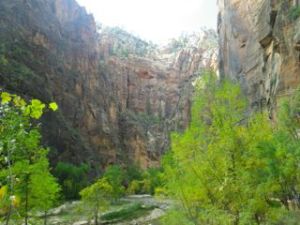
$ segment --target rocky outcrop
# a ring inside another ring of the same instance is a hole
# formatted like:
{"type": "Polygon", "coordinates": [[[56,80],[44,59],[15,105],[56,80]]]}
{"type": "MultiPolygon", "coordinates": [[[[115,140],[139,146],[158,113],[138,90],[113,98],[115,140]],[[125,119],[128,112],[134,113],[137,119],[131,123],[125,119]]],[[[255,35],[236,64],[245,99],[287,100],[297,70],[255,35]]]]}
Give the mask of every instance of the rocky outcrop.
{"type": "Polygon", "coordinates": [[[169,146],[169,135],[171,131],[183,129],[187,126],[190,116],[191,97],[193,92],[192,81],[197,76],[201,70],[215,66],[215,48],[216,44],[210,42],[216,42],[216,35],[214,31],[207,31],[201,35],[194,35],[187,37],[188,41],[182,47],[178,48],[173,44],[160,48],[154,46],[139,40],[132,41],[135,37],[121,30],[115,29],[104,30],[101,34],[100,41],[100,56],[102,64],[102,70],[103,76],[109,77],[113,94],[118,99],[119,121],[119,129],[121,149],[120,156],[122,158],[132,159],[145,167],[158,165],[160,157],[169,146]],[[209,48],[203,46],[210,43],[215,47],[209,48]]]}
{"type": "Polygon", "coordinates": [[[295,0],[284,1],[274,0],[219,0],[219,6],[220,10],[218,26],[220,50],[219,59],[220,73],[240,81],[247,96],[249,96],[252,109],[260,109],[266,107],[270,113],[270,117],[273,117],[276,106],[277,99],[290,94],[298,87],[300,80],[300,53],[299,49],[300,37],[300,10],[299,1],[295,0]]]}
{"type": "Polygon", "coordinates": [[[135,162],[144,167],[157,165],[161,154],[169,147],[169,135],[171,131],[184,128],[189,121],[190,101],[193,89],[191,82],[201,69],[214,66],[215,53],[213,48],[207,49],[204,45],[209,45],[217,39],[213,31],[207,31],[202,35],[193,35],[183,43],[176,41],[163,49],[143,41],[119,29],[104,28],[99,31],[92,16],[90,15],[73,0],[5,0],[0,2],[0,83],[3,88],[30,98],[38,98],[46,102],[56,101],[60,108],[58,113],[47,113],[43,119],[42,127],[45,144],[51,147],[51,156],[53,160],[65,160],[77,163],[86,161],[97,169],[114,162],[135,162]]]}

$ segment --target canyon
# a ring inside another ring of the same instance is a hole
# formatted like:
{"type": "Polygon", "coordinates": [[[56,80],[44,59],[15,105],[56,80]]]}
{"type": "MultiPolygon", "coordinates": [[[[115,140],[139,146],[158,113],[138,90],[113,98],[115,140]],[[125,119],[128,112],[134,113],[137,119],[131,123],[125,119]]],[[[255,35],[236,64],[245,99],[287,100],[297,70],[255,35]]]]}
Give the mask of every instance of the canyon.
{"type": "Polygon", "coordinates": [[[37,98],[45,102],[55,101],[59,106],[59,112],[47,112],[42,119],[41,127],[45,145],[50,147],[50,157],[53,162],[66,161],[76,164],[86,162],[96,171],[101,171],[105,166],[115,163],[125,164],[134,163],[144,168],[158,166],[162,154],[169,148],[171,131],[183,130],[188,124],[193,90],[192,82],[202,71],[216,67],[216,51],[217,35],[213,30],[206,30],[175,40],[162,48],[144,41],[118,28],[99,27],[92,16],[74,0],[12,0],[0,2],[0,51],[0,82],[2,89],[18,94],[26,98],[37,98]]]}
{"type": "Polygon", "coordinates": [[[300,29],[300,21],[296,10],[299,5],[299,1],[253,0],[219,0],[218,35],[212,30],[205,30],[173,40],[165,46],[159,46],[145,41],[119,28],[102,27],[96,24],[95,19],[73,0],[5,0],[0,2],[0,85],[3,90],[18,94],[28,99],[37,98],[45,102],[56,101],[60,107],[58,112],[47,112],[41,122],[44,144],[50,147],[50,157],[53,162],[68,161],[76,164],[87,162],[97,171],[101,171],[107,165],[116,163],[125,164],[135,163],[145,168],[159,165],[161,156],[170,147],[170,136],[173,131],[182,131],[188,126],[193,92],[193,81],[205,70],[218,70],[221,77],[228,77],[239,82],[249,101],[251,110],[268,110],[270,118],[275,118],[278,100],[293,93],[300,81],[300,29]]]}

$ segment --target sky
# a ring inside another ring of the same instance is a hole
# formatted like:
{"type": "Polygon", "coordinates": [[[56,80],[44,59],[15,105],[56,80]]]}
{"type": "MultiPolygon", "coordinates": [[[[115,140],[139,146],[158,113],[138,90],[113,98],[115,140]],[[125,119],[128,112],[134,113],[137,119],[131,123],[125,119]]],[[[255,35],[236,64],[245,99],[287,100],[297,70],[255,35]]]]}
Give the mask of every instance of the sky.
{"type": "Polygon", "coordinates": [[[199,30],[203,27],[212,28],[216,28],[217,12],[217,0],[77,0],[78,3],[86,8],[88,12],[93,14],[97,22],[109,26],[118,26],[146,40],[155,42],[156,43],[164,43],[169,39],[177,37],[183,32],[190,32],[199,30]]]}

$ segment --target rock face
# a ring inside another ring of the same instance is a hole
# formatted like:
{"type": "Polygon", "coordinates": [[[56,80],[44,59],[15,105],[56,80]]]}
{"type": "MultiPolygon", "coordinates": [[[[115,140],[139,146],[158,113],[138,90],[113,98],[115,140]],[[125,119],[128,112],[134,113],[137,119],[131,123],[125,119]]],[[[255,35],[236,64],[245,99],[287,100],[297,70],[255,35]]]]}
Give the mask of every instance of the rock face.
{"type": "Polygon", "coordinates": [[[213,31],[206,31],[202,36],[194,35],[185,40],[178,40],[163,48],[159,48],[143,41],[121,30],[108,28],[98,30],[93,18],[73,0],[2,0],[0,5],[0,84],[2,88],[29,98],[38,98],[45,102],[56,101],[60,108],[58,113],[48,113],[44,116],[42,126],[44,141],[52,149],[51,156],[53,160],[64,160],[76,163],[87,161],[96,169],[115,162],[127,163],[135,162],[145,167],[158,165],[161,154],[169,147],[169,132],[185,128],[189,120],[190,103],[192,91],[192,81],[200,70],[214,66],[215,53],[213,48],[206,49],[217,39],[213,31]]]}
{"type": "Polygon", "coordinates": [[[202,36],[197,35],[188,37],[188,41],[181,47],[176,46],[176,41],[168,46],[161,48],[157,48],[146,43],[121,30],[115,28],[105,30],[101,33],[100,42],[100,55],[102,67],[101,71],[103,76],[107,76],[113,93],[112,96],[117,97],[118,121],[118,126],[120,146],[119,158],[126,157],[125,161],[132,159],[136,162],[145,167],[157,165],[162,154],[169,146],[169,135],[171,131],[185,128],[189,122],[190,114],[191,98],[193,90],[192,82],[201,70],[213,67],[215,54],[214,49],[208,50],[204,48],[204,44],[208,44],[211,40],[216,42],[216,34],[212,31],[208,31],[202,36]]]}
{"type": "Polygon", "coordinates": [[[268,108],[271,117],[274,115],[277,99],[283,96],[289,95],[299,85],[300,79],[300,37],[299,0],[288,0],[284,1],[276,0],[219,0],[219,6],[220,10],[218,26],[220,50],[219,55],[219,65],[221,74],[235,79],[241,82],[242,86],[250,100],[252,109],[268,108]]]}

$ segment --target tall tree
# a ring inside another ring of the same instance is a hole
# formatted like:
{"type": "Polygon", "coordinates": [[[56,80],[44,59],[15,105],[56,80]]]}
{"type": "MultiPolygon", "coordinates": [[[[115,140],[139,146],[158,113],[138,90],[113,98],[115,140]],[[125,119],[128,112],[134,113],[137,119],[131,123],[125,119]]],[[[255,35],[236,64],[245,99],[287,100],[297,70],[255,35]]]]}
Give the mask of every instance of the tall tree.
{"type": "Polygon", "coordinates": [[[106,178],[103,178],[99,179],[93,184],[87,187],[80,192],[82,203],[82,205],[85,211],[94,218],[94,224],[97,225],[99,224],[99,214],[101,210],[104,210],[108,208],[113,192],[113,188],[110,184],[106,178]]]}
{"type": "Polygon", "coordinates": [[[122,169],[119,165],[112,165],[108,167],[107,168],[103,176],[104,177],[105,177],[111,186],[113,190],[112,193],[112,197],[114,201],[116,201],[124,194],[125,190],[124,186],[122,184],[123,180],[124,182],[125,175],[124,171],[122,169]]]}
{"type": "Polygon", "coordinates": [[[238,84],[225,80],[219,82],[214,74],[209,74],[197,82],[196,93],[192,110],[192,117],[190,125],[183,134],[176,133],[172,135],[172,142],[171,151],[164,161],[165,176],[168,192],[178,200],[180,209],[191,224],[245,224],[246,220],[250,225],[261,221],[269,208],[264,197],[265,189],[256,189],[257,179],[252,179],[253,169],[259,169],[259,162],[256,157],[258,143],[269,141],[272,137],[272,130],[270,125],[263,115],[255,115],[250,119],[247,113],[247,103],[245,98],[242,94],[238,84]]]}
{"type": "MultiPolygon", "coordinates": [[[[40,118],[47,106],[38,100],[34,99],[27,103],[21,98],[19,96],[10,94],[2,91],[1,95],[0,118],[0,163],[1,167],[0,178],[1,185],[7,187],[6,193],[8,201],[5,201],[6,205],[5,210],[6,216],[5,223],[8,224],[14,212],[18,211],[18,215],[24,215],[24,224],[28,225],[28,212],[33,205],[30,202],[31,195],[32,179],[38,172],[34,168],[42,162],[40,161],[47,161],[46,154],[46,150],[42,147],[40,142],[41,136],[38,129],[33,120],[36,120],[40,118]],[[16,205],[17,199],[19,199],[20,203],[16,205]]],[[[39,168],[43,171],[48,171],[48,174],[45,173],[45,178],[53,178],[49,171],[48,163],[44,163],[43,168],[39,168]]],[[[55,111],[58,106],[54,103],[50,103],[48,108],[55,111]]],[[[55,183],[55,179],[51,180],[55,183]]]]}

